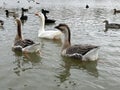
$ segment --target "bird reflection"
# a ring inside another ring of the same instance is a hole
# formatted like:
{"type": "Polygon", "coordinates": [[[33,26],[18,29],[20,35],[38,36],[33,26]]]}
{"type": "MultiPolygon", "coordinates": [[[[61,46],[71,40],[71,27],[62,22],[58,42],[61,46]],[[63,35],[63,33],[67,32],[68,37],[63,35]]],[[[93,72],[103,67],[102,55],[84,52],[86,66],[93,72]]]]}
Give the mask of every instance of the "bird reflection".
{"type": "Polygon", "coordinates": [[[22,54],[21,52],[16,52],[15,54],[15,58],[14,65],[15,63],[15,68],[13,68],[15,74],[16,73],[19,77],[21,73],[27,70],[32,69],[35,67],[33,66],[37,66],[35,65],[40,64],[41,58],[39,57],[41,56],[35,53],[33,53],[27,54],[27,56],[22,54]]]}
{"type": "Polygon", "coordinates": [[[71,75],[70,70],[71,69],[75,69],[86,70],[86,72],[90,75],[95,76],[93,77],[98,77],[98,71],[96,67],[97,65],[97,61],[84,61],[86,62],[71,59],[69,58],[63,58],[63,62],[64,61],[62,65],[61,66],[62,70],[61,68],[62,72],[61,70],[56,77],[60,80],[60,83],[62,83],[66,81],[70,76],[71,75]]]}

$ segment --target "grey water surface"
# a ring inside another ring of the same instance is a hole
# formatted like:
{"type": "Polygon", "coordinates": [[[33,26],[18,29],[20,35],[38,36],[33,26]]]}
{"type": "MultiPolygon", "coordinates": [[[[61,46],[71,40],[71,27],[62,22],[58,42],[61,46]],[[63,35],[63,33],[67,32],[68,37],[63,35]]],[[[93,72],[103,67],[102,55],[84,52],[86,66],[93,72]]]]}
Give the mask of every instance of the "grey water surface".
{"type": "MultiPolygon", "coordinates": [[[[16,25],[13,17],[6,18],[4,10],[7,8],[3,7],[0,10],[0,18],[4,19],[4,24],[3,28],[0,28],[0,90],[120,90],[120,29],[117,30],[113,29],[109,29],[108,32],[104,32],[105,27],[104,20],[108,20],[109,22],[120,23],[120,14],[113,15],[113,9],[115,8],[120,9],[119,0],[61,0],[41,0],[39,5],[30,9],[25,14],[29,17],[22,27],[22,31],[24,38],[29,38],[37,42],[41,43],[40,49],[41,47],[41,56],[36,55],[31,53],[29,56],[20,55],[16,55],[11,49],[16,33],[16,25]],[[39,18],[33,14],[37,11],[39,11],[43,8],[51,12],[47,15],[51,19],[55,19],[57,23],[53,24],[44,26],[46,30],[56,30],[54,27],[60,23],[66,23],[70,27],[71,33],[71,40],[72,44],[91,44],[98,45],[101,47],[99,51],[99,57],[98,61],[90,62],[91,61],[86,62],[82,62],[78,60],[75,60],[67,58],[61,57],[60,52],[62,41],[57,41],[41,39],[37,37],[40,24],[39,18]],[[86,9],[84,5],[88,4],[90,8],[86,9]]],[[[11,7],[6,9],[15,10],[20,16],[21,12],[20,8],[11,7]]]]}

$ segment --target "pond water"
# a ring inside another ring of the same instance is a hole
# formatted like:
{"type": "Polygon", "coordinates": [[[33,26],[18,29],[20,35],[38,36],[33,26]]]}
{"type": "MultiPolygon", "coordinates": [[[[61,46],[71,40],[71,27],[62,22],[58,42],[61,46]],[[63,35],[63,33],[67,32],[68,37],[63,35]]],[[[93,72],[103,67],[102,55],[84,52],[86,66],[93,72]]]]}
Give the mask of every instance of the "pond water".
{"type": "MultiPolygon", "coordinates": [[[[36,55],[31,53],[28,57],[21,55],[16,55],[11,49],[16,33],[16,26],[14,18],[12,17],[7,18],[4,11],[8,6],[10,10],[16,11],[20,16],[21,12],[20,7],[16,7],[15,5],[6,2],[5,7],[1,2],[0,18],[4,20],[4,24],[3,28],[0,28],[0,82],[0,86],[1,90],[103,90],[119,90],[120,88],[120,34],[120,30],[109,29],[108,32],[104,32],[105,27],[104,20],[108,20],[109,22],[120,23],[120,14],[113,15],[113,9],[116,8],[120,9],[119,5],[120,1],[116,0],[86,0],[87,1],[77,0],[73,1],[73,0],[58,0],[40,0],[40,4],[34,4],[32,9],[25,13],[29,17],[22,27],[22,31],[24,38],[29,38],[37,42],[41,42],[41,52],[42,52],[41,56],[36,55]],[[39,18],[34,15],[35,11],[39,11],[43,8],[49,10],[50,12],[48,15],[49,18],[57,20],[55,24],[47,25],[45,27],[46,30],[56,30],[54,27],[60,23],[66,23],[70,27],[71,33],[71,40],[72,44],[93,44],[101,46],[99,53],[99,60],[94,62],[83,62],[76,60],[61,57],[60,52],[62,41],[57,41],[41,39],[37,38],[40,25],[39,18]],[[87,4],[91,7],[86,10],[85,6],[87,4]]],[[[18,5],[22,7],[22,4],[18,5]]]]}

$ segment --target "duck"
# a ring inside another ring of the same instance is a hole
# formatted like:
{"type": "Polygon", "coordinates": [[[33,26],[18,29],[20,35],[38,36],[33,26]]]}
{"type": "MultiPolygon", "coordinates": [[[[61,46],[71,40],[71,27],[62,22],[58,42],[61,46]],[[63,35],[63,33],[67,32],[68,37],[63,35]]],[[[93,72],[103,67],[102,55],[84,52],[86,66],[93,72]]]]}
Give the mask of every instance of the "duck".
{"type": "Polygon", "coordinates": [[[16,13],[12,11],[5,10],[6,14],[6,17],[8,17],[12,15],[12,16],[16,13]]]}
{"type": "Polygon", "coordinates": [[[43,9],[41,11],[45,17],[45,24],[49,24],[54,23],[57,21],[53,19],[48,19],[48,16],[47,18],[46,13],[50,13],[48,12],[50,11],[43,9]]]}
{"type": "Polygon", "coordinates": [[[112,10],[114,10],[114,14],[119,13],[120,13],[120,10],[114,9],[112,10]]]}
{"type": "Polygon", "coordinates": [[[0,20],[0,26],[1,28],[4,24],[4,21],[2,20],[0,20]]]}
{"type": "Polygon", "coordinates": [[[23,10],[20,18],[20,19],[22,22],[23,24],[24,22],[25,21],[29,18],[28,17],[26,14],[25,16],[23,10]]]}
{"type": "Polygon", "coordinates": [[[17,33],[15,38],[14,43],[12,46],[12,51],[17,52],[26,53],[24,54],[29,53],[40,53],[40,51],[38,47],[40,44],[41,43],[35,43],[33,40],[29,39],[23,39],[23,37],[21,27],[21,20],[18,18],[15,19],[17,26],[17,33]]]}
{"type": "Polygon", "coordinates": [[[26,9],[22,7],[22,9],[21,7],[22,12],[28,12],[28,9],[26,9]]]}
{"type": "Polygon", "coordinates": [[[89,8],[89,5],[86,5],[86,8],[89,8]]]}
{"type": "Polygon", "coordinates": [[[62,39],[61,38],[62,33],[60,31],[56,31],[52,30],[46,31],[44,27],[45,27],[45,19],[44,15],[40,12],[36,12],[35,15],[39,17],[40,23],[41,25],[39,26],[41,26],[38,32],[38,36],[39,38],[50,39],[54,40],[58,39],[62,39]]]}
{"type": "Polygon", "coordinates": [[[105,31],[104,29],[105,32],[108,31],[109,28],[114,29],[120,29],[120,24],[114,23],[109,23],[108,20],[104,20],[103,23],[105,23],[105,31]]]}
{"type": "Polygon", "coordinates": [[[16,12],[7,10],[5,10],[6,14],[6,17],[13,16],[15,18],[19,17],[19,16],[16,12]]]}
{"type": "Polygon", "coordinates": [[[46,13],[49,13],[49,11],[44,9],[41,9],[41,11],[45,17],[45,19],[48,19],[46,15],[46,13]]]}
{"type": "Polygon", "coordinates": [[[81,60],[82,61],[94,61],[98,59],[98,53],[100,46],[93,45],[83,44],[84,45],[80,44],[76,45],[71,45],[71,36],[70,27],[69,29],[68,25],[64,24],[60,24],[57,26],[54,27],[59,30],[64,34],[64,38],[61,51],[61,56],[66,57],[77,59],[81,60]]]}

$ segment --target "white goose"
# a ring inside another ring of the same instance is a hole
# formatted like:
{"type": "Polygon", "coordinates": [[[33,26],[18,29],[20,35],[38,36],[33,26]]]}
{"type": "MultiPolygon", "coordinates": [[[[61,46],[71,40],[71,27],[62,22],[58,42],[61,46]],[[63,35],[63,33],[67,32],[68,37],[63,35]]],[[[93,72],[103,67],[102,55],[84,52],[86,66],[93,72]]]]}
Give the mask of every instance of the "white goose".
{"type": "Polygon", "coordinates": [[[20,19],[16,19],[17,27],[17,35],[16,35],[14,43],[12,47],[12,50],[16,52],[16,51],[26,53],[35,53],[33,52],[38,53],[40,53],[40,49],[39,51],[38,46],[40,43],[36,43],[33,41],[29,39],[23,39],[22,34],[21,27],[21,23],[20,19]]]}
{"type": "Polygon", "coordinates": [[[88,44],[82,45],[75,45],[71,46],[71,41],[70,43],[71,39],[70,41],[71,37],[71,35],[69,27],[65,24],[59,24],[59,25],[54,28],[56,28],[60,30],[64,35],[64,42],[62,46],[61,55],[64,56],[74,58],[79,59],[83,61],[88,61],[86,60],[90,61],[94,61],[98,59],[98,52],[99,46],[89,45],[88,44]]]}
{"type": "Polygon", "coordinates": [[[41,26],[38,32],[38,37],[48,39],[61,39],[61,37],[62,33],[59,31],[49,30],[51,31],[45,31],[44,25],[45,27],[45,19],[44,15],[40,12],[38,12],[34,14],[40,18],[40,20],[41,26]]]}

